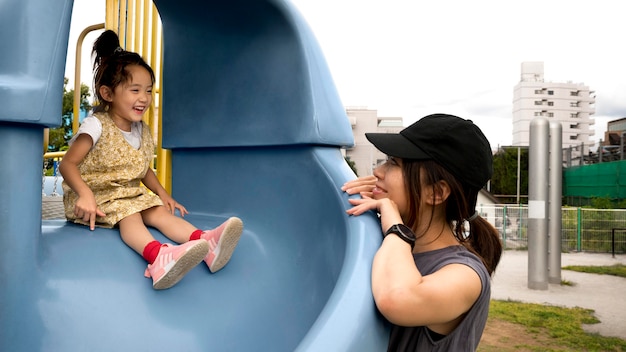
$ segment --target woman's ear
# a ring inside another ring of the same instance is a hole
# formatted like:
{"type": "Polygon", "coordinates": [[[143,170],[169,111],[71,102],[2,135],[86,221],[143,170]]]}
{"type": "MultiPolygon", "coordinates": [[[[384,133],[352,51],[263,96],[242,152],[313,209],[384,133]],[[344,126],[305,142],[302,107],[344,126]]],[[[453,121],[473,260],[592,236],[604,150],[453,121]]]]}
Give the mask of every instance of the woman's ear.
{"type": "Polygon", "coordinates": [[[429,187],[429,194],[424,197],[428,204],[433,205],[438,205],[444,203],[447,199],[451,193],[449,184],[445,180],[441,180],[434,183],[432,187],[429,187]]]}
{"type": "Polygon", "coordinates": [[[107,102],[111,102],[113,93],[111,89],[107,86],[103,86],[100,86],[99,91],[101,97],[107,102]]]}

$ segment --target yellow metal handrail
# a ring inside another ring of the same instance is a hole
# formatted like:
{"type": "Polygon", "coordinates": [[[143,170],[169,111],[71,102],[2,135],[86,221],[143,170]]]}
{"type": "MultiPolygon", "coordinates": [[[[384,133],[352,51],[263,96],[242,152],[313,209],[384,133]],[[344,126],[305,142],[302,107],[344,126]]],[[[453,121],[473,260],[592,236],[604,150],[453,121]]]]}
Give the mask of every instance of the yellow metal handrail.
{"type": "Polygon", "coordinates": [[[66,152],[64,151],[59,151],[57,152],[48,152],[44,154],[44,160],[47,159],[52,159],[63,158],[66,152]]]}
{"type": "Polygon", "coordinates": [[[82,53],[82,45],[85,38],[87,34],[93,31],[103,29],[105,25],[103,23],[90,26],[84,29],[79,36],[76,47],[75,70],[74,74],[75,76],[74,85],[73,108],[72,133],[73,134],[78,131],[80,114],[81,82],[80,78],[82,53]]]}

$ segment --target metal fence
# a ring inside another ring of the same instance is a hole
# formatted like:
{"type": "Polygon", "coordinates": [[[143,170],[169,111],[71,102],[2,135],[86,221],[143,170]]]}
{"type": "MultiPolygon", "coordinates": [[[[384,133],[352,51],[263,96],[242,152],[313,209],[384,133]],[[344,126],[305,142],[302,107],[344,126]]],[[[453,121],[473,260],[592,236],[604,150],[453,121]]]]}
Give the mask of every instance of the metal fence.
{"type": "MultiPolygon", "coordinates": [[[[574,207],[564,207],[562,210],[561,251],[569,252],[626,253],[626,209],[597,209],[574,207]]],[[[482,217],[489,221],[500,233],[504,249],[526,249],[528,245],[528,206],[504,205],[487,206],[481,205],[478,209],[482,217]]]]}

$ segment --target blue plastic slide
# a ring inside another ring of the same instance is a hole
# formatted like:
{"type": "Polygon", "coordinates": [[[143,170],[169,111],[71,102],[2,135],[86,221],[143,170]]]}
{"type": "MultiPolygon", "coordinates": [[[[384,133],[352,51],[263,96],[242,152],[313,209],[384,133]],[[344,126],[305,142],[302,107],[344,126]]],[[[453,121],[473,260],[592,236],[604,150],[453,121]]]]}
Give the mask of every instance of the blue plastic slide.
{"type": "MultiPolygon", "coordinates": [[[[0,351],[380,351],[386,349],[388,328],[375,309],[370,287],[371,260],[380,243],[379,226],[374,216],[347,217],[347,196],[338,188],[354,175],[341,156],[340,147],[353,145],[351,128],[318,45],[305,22],[290,3],[279,0],[155,0],[162,19],[164,36],[163,101],[163,146],[172,150],[172,194],[192,212],[187,218],[201,229],[215,226],[229,216],[240,216],[246,228],[230,263],[216,275],[200,264],[173,288],[157,292],[143,275],[146,262],[121,241],[117,230],[100,229],[93,230],[59,220],[41,220],[42,128],[59,126],[64,72],[72,7],[72,0],[0,0],[0,140],[3,149],[0,179],[0,351]]],[[[156,239],[165,240],[156,230],[156,239]]]]}

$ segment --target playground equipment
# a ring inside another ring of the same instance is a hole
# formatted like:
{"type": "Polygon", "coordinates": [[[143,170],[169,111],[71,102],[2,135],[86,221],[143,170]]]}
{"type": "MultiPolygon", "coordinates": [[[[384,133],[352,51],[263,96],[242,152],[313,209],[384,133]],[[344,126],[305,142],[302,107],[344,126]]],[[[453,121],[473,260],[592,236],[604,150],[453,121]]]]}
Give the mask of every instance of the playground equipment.
{"type": "MultiPolygon", "coordinates": [[[[372,300],[369,280],[371,260],[380,243],[379,226],[374,216],[346,217],[347,197],[338,188],[354,176],[340,154],[340,147],[353,144],[351,129],[322,55],[310,30],[291,4],[282,0],[155,1],[164,26],[163,95],[163,146],[171,150],[173,196],[190,210],[188,219],[200,228],[213,227],[230,215],[242,217],[246,229],[230,264],[215,275],[198,265],[173,289],[153,291],[150,280],[142,278],[145,262],[119,239],[118,231],[98,228],[94,231],[62,221],[41,221],[41,144],[44,128],[59,126],[64,67],[73,1],[32,0],[27,2],[0,0],[0,107],[0,140],[7,151],[0,173],[0,326],[0,350],[5,351],[294,351],[384,351],[389,333],[372,300]]],[[[165,239],[155,231],[156,239],[165,239]]]]}

